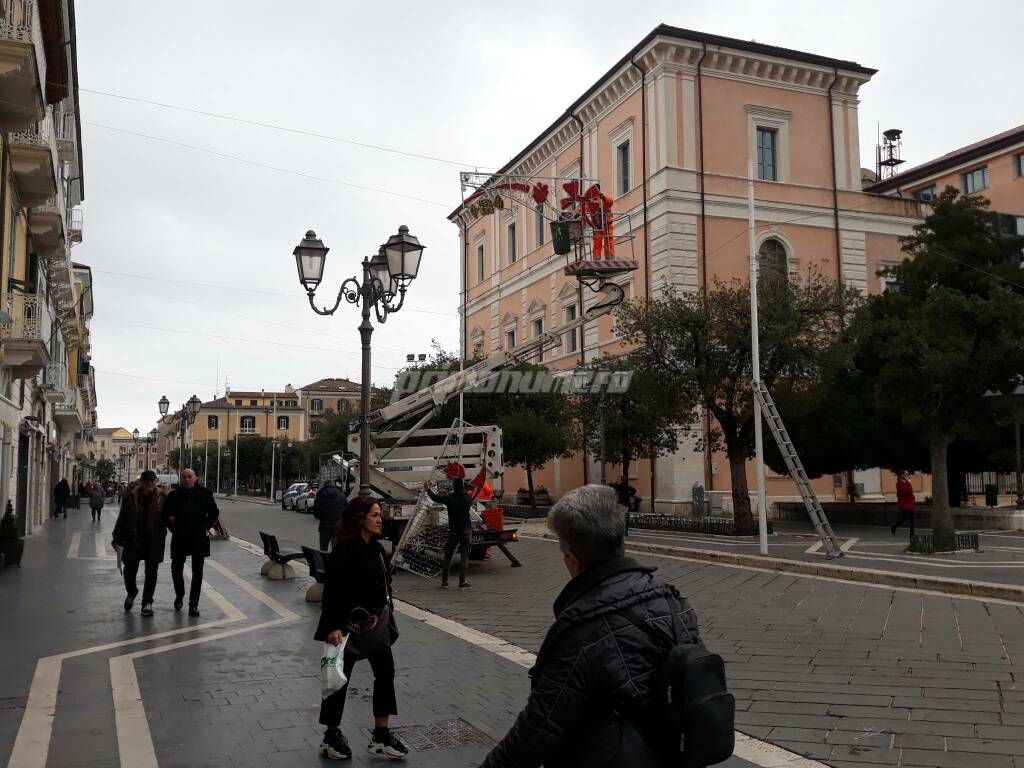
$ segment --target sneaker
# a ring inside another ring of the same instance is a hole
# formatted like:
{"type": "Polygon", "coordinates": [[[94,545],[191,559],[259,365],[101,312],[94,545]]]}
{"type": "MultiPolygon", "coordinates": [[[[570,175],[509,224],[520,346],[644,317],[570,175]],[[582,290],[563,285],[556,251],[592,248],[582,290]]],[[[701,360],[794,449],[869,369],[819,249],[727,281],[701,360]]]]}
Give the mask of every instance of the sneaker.
{"type": "Polygon", "coordinates": [[[381,729],[374,728],[368,748],[369,754],[382,755],[388,759],[397,760],[405,758],[409,754],[409,749],[394,732],[387,728],[381,729]]]}
{"type": "Polygon", "coordinates": [[[154,614],[152,603],[147,603],[142,606],[141,613],[142,617],[152,617],[154,614]]]}
{"type": "Polygon", "coordinates": [[[176,596],[173,605],[175,611],[180,612],[183,606],[183,596],[176,596]]]}
{"type": "Polygon", "coordinates": [[[471,588],[472,585],[468,582],[464,582],[459,584],[459,589],[467,589],[471,588]]]}
{"type": "Polygon", "coordinates": [[[449,586],[447,582],[442,582],[440,586],[441,590],[446,590],[450,587],[449,586]]]}
{"type": "Polygon", "coordinates": [[[188,612],[189,617],[200,617],[200,612],[197,605],[190,605],[188,612]]]}
{"type": "Polygon", "coordinates": [[[134,604],[135,597],[134,595],[130,595],[125,598],[124,604],[124,608],[125,612],[130,612],[134,604]]]}
{"type": "Polygon", "coordinates": [[[323,740],[320,746],[320,754],[330,759],[335,760],[351,759],[352,753],[347,741],[339,729],[329,729],[325,732],[323,740]]]}

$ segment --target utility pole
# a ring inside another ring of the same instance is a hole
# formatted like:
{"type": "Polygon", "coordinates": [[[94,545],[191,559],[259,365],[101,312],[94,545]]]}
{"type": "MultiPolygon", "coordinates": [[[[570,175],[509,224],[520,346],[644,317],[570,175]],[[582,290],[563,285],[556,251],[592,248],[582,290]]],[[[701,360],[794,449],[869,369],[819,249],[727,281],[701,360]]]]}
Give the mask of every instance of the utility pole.
{"type": "Polygon", "coordinates": [[[238,493],[238,456],[239,452],[238,443],[238,432],[236,429],[234,460],[234,495],[237,499],[238,493]]]}
{"type": "Polygon", "coordinates": [[[758,282],[758,269],[756,249],[754,194],[754,161],[751,157],[748,161],[748,234],[750,285],[752,362],[752,393],[754,409],[756,465],[758,496],[758,515],[760,554],[768,555],[767,526],[767,510],[765,480],[763,435],[761,408],[759,398],[754,392],[760,382],[760,370],[757,286],[758,282]]]}

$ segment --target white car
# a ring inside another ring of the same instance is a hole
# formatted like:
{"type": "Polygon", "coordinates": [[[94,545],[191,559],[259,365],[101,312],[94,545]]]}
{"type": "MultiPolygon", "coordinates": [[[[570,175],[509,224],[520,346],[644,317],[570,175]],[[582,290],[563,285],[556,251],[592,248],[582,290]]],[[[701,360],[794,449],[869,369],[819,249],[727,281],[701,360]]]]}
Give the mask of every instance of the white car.
{"type": "Polygon", "coordinates": [[[317,490],[316,486],[308,483],[307,487],[298,493],[293,502],[293,507],[296,511],[308,513],[312,513],[317,490]]]}
{"type": "Polygon", "coordinates": [[[282,509],[295,509],[295,499],[308,488],[309,483],[293,483],[285,492],[282,496],[282,509]]]}

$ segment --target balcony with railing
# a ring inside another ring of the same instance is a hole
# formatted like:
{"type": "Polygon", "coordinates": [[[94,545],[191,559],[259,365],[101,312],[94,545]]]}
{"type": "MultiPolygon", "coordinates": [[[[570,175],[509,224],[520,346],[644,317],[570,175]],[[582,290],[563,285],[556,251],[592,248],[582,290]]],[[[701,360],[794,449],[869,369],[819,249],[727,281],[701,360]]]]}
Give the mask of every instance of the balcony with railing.
{"type": "Polygon", "coordinates": [[[95,384],[94,369],[90,368],[89,374],[79,374],[77,378],[79,391],[83,399],[83,403],[88,407],[95,408],[96,404],[96,388],[95,384]]]}
{"type": "Polygon", "coordinates": [[[69,209],[67,219],[67,228],[68,238],[71,243],[77,244],[82,242],[82,232],[84,220],[84,211],[79,207],[69,209]]]}
{"type": "Polygon", "coordinates": [[[66,233],[68,233],[67,210],[62,189],[58,188],[56,193],[32,209],[32,215],[29,220],[30,230],[37,254],[42,259],[46,261],[64,258],[66,254],[66,233]]]}
{"type": "Polygon", "coordinates": [[[71,389],[68,383],[68,368],[63,362],[50,362],[45,366],[42,387],[43,399],[51,403],[63,403],[71,397],[71,389]]]}
{"type": "Polygon", "coordinates": [[[54,411],[54,419],[63,433],[76,433],[84,429],[84,421],[85,415],[77,390],[69,390],[67,399],[60,403],[55,404],[54,411]]]}
{"type": "Polygon", "coordinates": [[[49,342],[55,320],[48,303],[43,296],[31,294],[12,294],[9,298],[7,307],[0,314],[0,344],[3,354],[3,363],[11,369],[12,376],[17,379],[26,379],[34,377],[50,362],[49,342]]]}
{"type": "Polygon", "coordinates": [[[0,128],[7,130],[21,130],[42,118],[45,103],[46,61],[37,0],[0,0],[0,128]]]}
{"type": "Polygon", "coordinates": [[[31,208],[39,207],[58,193],[59,164],[52,118],[52,109],[48,107],[43,118],[27,128],[9,133],[9,139],[11,169],[14,175],[22,203],[31,208]]]}

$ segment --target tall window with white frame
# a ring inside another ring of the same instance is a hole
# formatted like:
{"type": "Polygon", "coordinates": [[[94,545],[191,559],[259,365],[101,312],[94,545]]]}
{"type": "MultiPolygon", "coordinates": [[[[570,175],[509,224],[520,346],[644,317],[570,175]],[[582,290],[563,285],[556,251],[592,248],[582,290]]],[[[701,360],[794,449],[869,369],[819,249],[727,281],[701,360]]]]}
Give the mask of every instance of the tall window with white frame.
{"type": "MultiPolygon", "coordinates": [[[[574,328],[566,334],[565,345],[565,353],[576,353],[578,350],[578,328],[574,328]]],[[[573,304],[564,308],[565,323],[574,322],[577,318],[577,306],[573,304]]]]}
{"type": "Polygon", "coordinates": [[[987,173],[987,167],[982,167],[963,174],[964,192],[968,194],[973,194],[988,188],[987,173]]]}
{"type": "Polygon", "coordinates": [[[516,336],[514,327],[506,330],[505,337],[506,351],[513,349],[516,345],[516,336]]]}
{"type": "Polygon", "coordinates": [[[485,276],[484,253],[484,246],[482,242],[476,246],[476,258],[477,278],[478,282],[482,282],[485,276]]]}
{"type": "Polygon", "coordinates": [[[757,158],[757,169],[758,179],[766,181],[777,181],[777,130],[757,126],[756,138],[757,158]]]}
{"type": "Polygon", "coordinates": [[[544,245],[545,239],[546,219],[544,215],[544,203],[537,203],[534,210],[535,228],[535,244],[538,248],[544,245]]]}
{"type": "Polygon", "coordinates": [[[507,229],[507,241],[508,263],[511,264],[515,263],[517,259],[516,238],[516,223],[513,221],[508,224],[507,229]]]}
{"type": "Polygon", "coordinates": [[[256,420],[254,415],[246,415],[241,417],[240,422],[240,432],[244,434],[249,433],[254,433],[256,429],[256,420]]]}
{"type": "MultiPolygon", "coordinates": [[[[544,327],[543,318],[535,318],[532,323],[533,329],[533,337],[538,338],[542,336],[544,332],[544,327]]],[[[543,351],[541,348],[537,353],[536,358],[537,362],[543,362],[543,351]]]]}
{"type": "Polygon", "coordinates": [[[623,195],[629,192],[632,186],[631,140],[627,139],[616,146],[616,161],[617,195],[623,195]]]}

